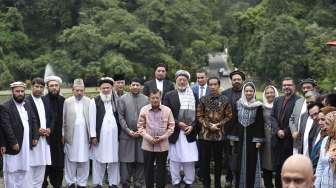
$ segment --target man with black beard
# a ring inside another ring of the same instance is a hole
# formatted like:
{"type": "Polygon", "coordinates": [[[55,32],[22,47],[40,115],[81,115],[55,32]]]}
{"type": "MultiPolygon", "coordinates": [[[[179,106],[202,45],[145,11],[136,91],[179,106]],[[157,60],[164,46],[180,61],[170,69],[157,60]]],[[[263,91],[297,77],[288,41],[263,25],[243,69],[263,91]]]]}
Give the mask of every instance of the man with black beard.
{"type": "Polygon", "coordinates": [[[281,188],[281,169],[284,162],[287,158],[293,154],[293,140],[289,124],[291,115],[293,111],[296,102],[299,98],[295,93],[295,85],[293,79],[289,77],[285,77],[282,82],[282,90],[285,95],[275,98],[271,114],[272,136],[271,140],[272,148],[272,161],[276,171],[275,181],[275,185],[277,188],[281,188]]]}
{"type": "Polygon", "coordinates": [[[38,134],[35,115],[33,113],[30,105],[24,101],[25,97],[25,91],[26,85],[22,82],[15,82],[10,85],[12,92],[12,98],[5,102],[3,106],[1,117],[1,125],[6,141],[6,149],[5,153],[3,157],[3,167],[4,181],[5,187],[12,188],[16,188],[31,187],[29,179],[30,161],[30,150],[37,144],[38,134]]]}
{"type": "Polygon", "coordinates": [[[155,79],[151,80],[148,81],[144,83],[143,94],[149,97],[150,93],[153,89],[157,89],[160,90],[162,98],[163,99],[166,93],[170,91],[175,89],[174,86],[174,84],[170,81],[166,79],[166,76],[168,69],[167,65],[160,63],[155,66],[155,79]]]}
{"type": "MultiPolygon", "coordinates": [[[[222,95],[226,96],[228,99],[232,107],[232,118],[228,123],[228,125],[226,131],[226,136],[230,137],[230,133],[234,126],[238,125],[238,120],[236,110],[237,112],[236,106],[236,102],[241,98],[243,82],[245,81],[245,75],[242,71],[236,70],[230,73],[230,78],[232,83],[232,87],[227,89],[222,92],[222,95]]],[[[224,142],[224,153],[226,160],[224,160],[225,162],[225,166],[227,169],[227,174],[225,183],[225,187],[230,187],[232,186],[233,174],[232,170],[233,170],[228,163],[230,160],[232,156],[232,148],[227,138],[226,138],[224,142]]]]}
{"type": "Polygon", "coordinates": [[[60,85],[62,82],[61,78],[57,76],[50,76],[45,79],[45,83],[47,84],[48,93],[45,97],[46,107],[46,113],[50,114],[51,118],[50,125],[47,125],[51,131],[48,140],[50,147],[52,165],[47,165],[45,175],[44,181],[42,187],[44,188],[48,187],[48,183],[47,178],[49,178],[51,184],[54,188],[58,188],[62,187],[63,176],[64,160],[64,154],[62,140],[62,134],[63,112],[63,106],[65,98],[62,96],[60,96],[60,85]]]}

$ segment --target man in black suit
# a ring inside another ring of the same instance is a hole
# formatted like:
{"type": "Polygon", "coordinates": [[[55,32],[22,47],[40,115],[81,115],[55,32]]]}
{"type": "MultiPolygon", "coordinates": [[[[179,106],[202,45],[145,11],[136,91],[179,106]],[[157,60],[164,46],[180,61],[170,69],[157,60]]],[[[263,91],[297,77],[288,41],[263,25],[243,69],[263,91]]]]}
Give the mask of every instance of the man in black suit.
{"type": "Polygon", "coordinates": [[[143,94],[147,96],[149,96],[151,90],[155,89],[159,89],[161,93],[162,98],[164,98],[165,94],[170,91],[175,89],[174,86],[174,84],[170,81],[165,79],[167,74],[168,68],[165,64],[160,63],[155,66],[155,79],[151,80],[148,81],[144,83],[143,94]]]}
{"type": "Polygon", "coordinates": [[[292,78],[287,77],[282,80],[282,88],[284,95],[279,97],[275,98],[271,114],[272,136],[271,145],[272,143],[272,156],[274,156],[272,159],[276,171],[275,182],[275,186],[278,188],[282,188],[281,181],[281,169],[284,162],[287,158],[293,154],[293,140],[289,125],[289,121],[294,108],[295,102],[299,98],[295,93],[295,86],[294,82],[292,78]]]}
{"type": "Polygon", "coordinates": [[[3,109],[4,107],[0,105],[0,155],[2,155],[6,153],[6,141],[5,136],[3,132],[1,124],[3,124],[2,120],[1,122],[1,117],[3,113],[3,109]]]}
{"type": "Polygon", "coordinates": [[[50,128],[51,114],[46,111],[47,106],[45,101],[43,97],[42,98],[45,86],[45,81],[41,78],[37,77],[32,80],[32,94],[26,98],[27,103],[29,103],[36,118],[37,122],[37,129],[39,133],[39,140],[37,145],[31,152],[30,174],[30,178],[32,182],[33,187],[42,187],[43,182],[44,178],[46,165],[51,165],[51,160],[50,147],[46,140],[50,136],[51,130],[50,128]]]}
{"type": "Polygon", "coordinates": [[[5,102],[1,108],[1,125],[6,142],[6,152],[3,157],[4,169],[3,167],[4,177],[4,181],[5,187],[22,187],[26,186],[29,187],[30,183],[29,177],[30,157],[30,151],[37,143],[38,137],[38,133],[36,127],[36,119],[33,113],[29,104],[24,101],[25,97],[25,91],[26,85],[22,82],[15,82],[10,85],[12,92],[12,98],[5,102]]]}

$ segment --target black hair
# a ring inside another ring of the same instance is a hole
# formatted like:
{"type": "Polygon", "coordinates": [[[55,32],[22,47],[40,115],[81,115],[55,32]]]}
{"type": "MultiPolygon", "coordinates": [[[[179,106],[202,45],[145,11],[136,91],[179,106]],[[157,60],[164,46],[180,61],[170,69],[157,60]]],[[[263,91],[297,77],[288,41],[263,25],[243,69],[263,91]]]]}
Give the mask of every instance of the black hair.
{"type": "Polygon", "coordinates": [[[141,84],[142,83],[140,79],[136,77],[132,78],[130,83],[132,84],[132,82],[136,82],[141,84]]]}
{"type": "Polygon", "coordinates": [[[309,104],[308,103],[307,108],[309,113],[309,110],[316,106],[320,108],[319,109],[323,108],[323,104],[319,102],[313,102],[309,104]]]}
{"type": "Polygon", "coordinates": [[[332,94],[328,94],[326,97],[326,103],[329,107],[330,106],[336,107],[336,93],[330,93],[332,94]]]}
{"type": "Polygon", "coordinates": [[[166,64],[162,63],[159,63],[155,65],[154,69],[156,72],[157,68],[162,67],[164,67],[167,72],[168,72],[168,66],[166,64]]]}
{"type": "Polygon", "coordinates": [[[159,93],[161,96],[161,91],[159,89],[155,88],[154,88],[150,90],[149,96],[153,94],[155,95],[155,94],[159,93]]]}
{"type": "Polygon", "coordinates": [[[38,84],[41,85],[45,86],[45,84],[44,79],[40,77],[37,77],[32,80],[32,85],[38,84]]]}
{"type": "Polygon", "coordinates": [[[209,77],[207,81],[208,86],[209,85],[209,81],[214,79],[217,80],[218,85],[220,85],[220,79],[218,77],[212,76],[213,77],[209,77]]]}

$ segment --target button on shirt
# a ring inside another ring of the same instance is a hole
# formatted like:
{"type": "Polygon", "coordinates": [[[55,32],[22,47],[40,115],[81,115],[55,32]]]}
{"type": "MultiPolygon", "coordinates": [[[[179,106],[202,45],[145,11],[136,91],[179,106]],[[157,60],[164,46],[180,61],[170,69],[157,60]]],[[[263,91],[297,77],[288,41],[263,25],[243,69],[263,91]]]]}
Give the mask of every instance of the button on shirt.
{"type": "Polygon", "coordinates": [[[143,138],[142,149],[147,151],[156,152],[160,152],[167,151],[169,147],[168,138],[173,132],[175,124],[173,115],[170,109],[166,106],[162,105],[157,109],[153,109],[150,104],[143,107],[140,112],[137,126],[140,133],[143,138]],[[152,144],[151,141],[155,136],[159,136],[164,137],[162,141],[156,144],[152,144]]]}

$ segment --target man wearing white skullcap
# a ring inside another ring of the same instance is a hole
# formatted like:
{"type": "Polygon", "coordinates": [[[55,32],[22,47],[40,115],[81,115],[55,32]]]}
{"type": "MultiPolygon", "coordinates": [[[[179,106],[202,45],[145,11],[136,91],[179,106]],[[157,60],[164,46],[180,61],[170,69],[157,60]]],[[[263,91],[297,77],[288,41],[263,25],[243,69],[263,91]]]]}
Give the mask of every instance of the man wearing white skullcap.
{"type": "Polygon", "coordinates": [[[195,128],[197,120],[196,119],[196,98],[192,90],[189,85],[190,73],[184,70],[180,70],[175,73],[176,83],[176,90],[171,91],[167,93],[164,97],[163,104],[169,107],[172,111],[175,121],[175,128],[173,134],[169,138],[169,150],[168,157],[170,160],[170,170],[172,178],[172,183],[173,187],[179,187],[182,181],[180,173],[180,169],[183,169],[184,175],[183,181],[186,188],[190,188],[195,178],[195,169],[194,165],[195,161],[198,161],[198,151],[196,143],[196,135],[195,128]]]}
{"type": "Polygon", "coordinates": [[[117,96],[113,89],[114,81],[111,77],[102,77],[98,82],[100,94],[91,100],[89,114],[90,112],[90,134],[93,152],[93,161],[92,165],[93,179],[93,187],[102,187],[102,185],[106,168],[107,168],[108,175],[109,187],[117,187],[120,181],[119,169],[119,165],[118,146],[119,148],[118,138],[120,127],[117,109],[117,96]]]}
{"type": "Polygon", "coordinates": [[[10,187],[21,188],[29,186],[29,180],[30,158],[29,151],[37,144],[38,134],[36,127],[36,119],[29,104],[24,101],[25,97],[25,91],[26,85],[22,82],[15,82],[10,85],[12,92],[12,98],[5,102],[2,109],[1,116],[1,126],[5,136],[6,140],[6,152],[3,156],[3,167],[4,181],[5,187],[10,187]]]}
{"type": "Polygon", "coordinates": [[[47,178],[49,177],[50,182],[52,186],[58,188],[62,186],[63,177],[64,159],[64,150],[62,142],[61,143],[62,135],[63,111],[64,97],[60,95],[60,86],[62,82],[61,78],[57,76],[50,76],[45,79],[48,91],[48,94],[44,97],[46,104],[46,113],[51,117],[51,121],[48,123],[47,127],[51,127],[51,132],[48,140],[49,140],[51,155],[52,165],[48,165],[46,168],[44,182],[42,187],[44,188],[48,186],[47,178]]]}
{"type": "Polygon", "coordinates": [[[73,85],[73,96],[72,96],[65,100],[63,110],[63,125],[62,134],[64,145],[65,159],[65,179],[67,184],[69,188],[74,188],[76,183],[78,188],[87,186],[87,181],[89,174],[89,111],[90,99],[85,96],[85,88],[84,83],[82,79],[75,79],[73,85]]]}

